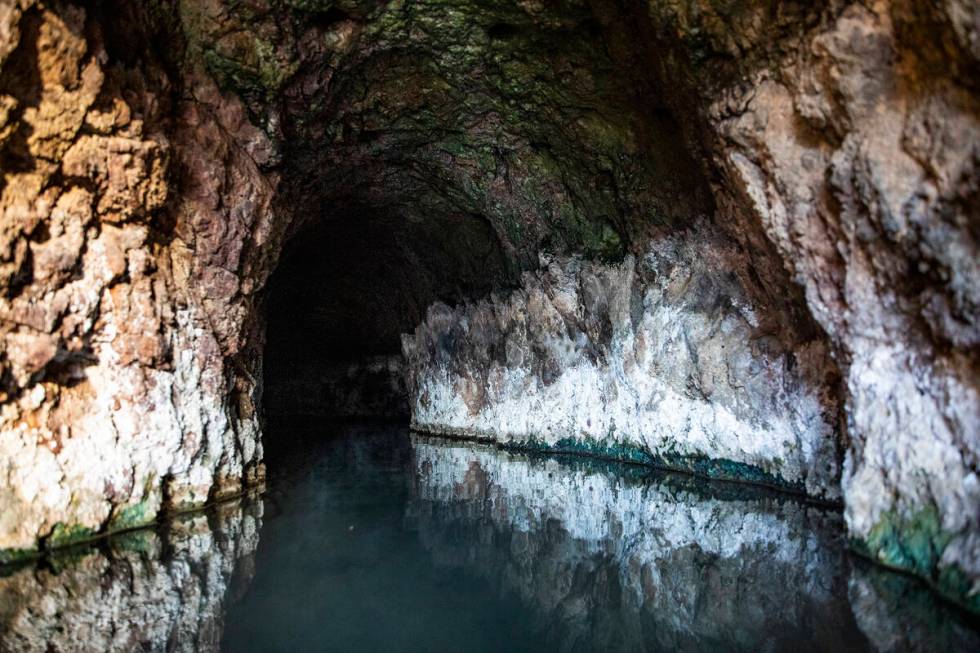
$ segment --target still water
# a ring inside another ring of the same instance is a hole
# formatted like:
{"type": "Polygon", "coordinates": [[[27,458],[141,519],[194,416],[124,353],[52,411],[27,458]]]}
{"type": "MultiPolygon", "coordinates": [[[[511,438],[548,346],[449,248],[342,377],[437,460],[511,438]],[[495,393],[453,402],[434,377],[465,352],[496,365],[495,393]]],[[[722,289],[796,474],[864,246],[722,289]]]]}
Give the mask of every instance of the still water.
{"type": "Polygon", "coordinates": [[[262,497],[232,502],[149,529],[118,536],[23,567],[0,567],[0,651],[637,651],[980,650],[980,636],[966,616],[944,604],[913,579],[869,566],[845,553],[840,514],[771,492],[592,460],[522,455],[475,444],[427,438],[393,426],[309,426],[276,426],[267,437],[290,443],[287,454],[271,457],[269,489],[262,497]]]}

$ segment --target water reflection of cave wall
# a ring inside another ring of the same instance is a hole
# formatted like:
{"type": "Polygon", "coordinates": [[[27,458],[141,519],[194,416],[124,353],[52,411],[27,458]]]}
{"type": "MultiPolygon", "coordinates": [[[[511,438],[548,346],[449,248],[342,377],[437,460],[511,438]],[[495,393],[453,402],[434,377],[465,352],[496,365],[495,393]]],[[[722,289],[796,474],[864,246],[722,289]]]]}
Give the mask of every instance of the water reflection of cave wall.
{"type": "Polygon", "coordinates": [[[0,651],[76,652],[131,651],[203,652],[220,650],[226,605],[244,592],[254,573],[254,557],[261,525],[262,503],[232,503],[221,505],[209,513],[196,513],[170,523],[165,531],[142,530],[118,535],[98,549],[62,553],[41,565],[22,568],[0,579],[0,651]]]}
{"type": "Polygon", "coordinates": [[[930,601],[908,601],[929,594],[908,578],[849,564],[841,539],[840,515],[764,493],[723,485],[709,489],[684,477],[667,477],[651,484],[643,471],[632,469],[633,476],[605,471],[594,464],[532,458],[489,448],[463,447],[420,436],[414,440],[416,474],[410,514],[425,545],[439,563],[487,578],[503,593],[514,596],[531,610],[539,626],[561,650],[782,650],[790,646],[803,650],[845,650],[871,648],[926,650],[941,643],[959,648],[979,643],[975,634],[930,601]]]}

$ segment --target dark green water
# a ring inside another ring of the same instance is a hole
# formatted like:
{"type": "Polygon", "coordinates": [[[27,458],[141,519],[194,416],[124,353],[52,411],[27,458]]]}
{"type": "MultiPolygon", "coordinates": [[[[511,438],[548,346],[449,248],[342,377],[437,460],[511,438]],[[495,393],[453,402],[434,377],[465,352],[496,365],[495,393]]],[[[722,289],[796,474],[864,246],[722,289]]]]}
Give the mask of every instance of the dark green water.
{"type": "Polygon", "coordinates": [[[415,436],[393,426],[271,426],[266,440],[284,453],[270,452],[269,489],[261,498],[230,503],[151,529],[105,539],[93,546],[0,572],[0,651],[550,651],[980,651],[980,637],[968,617],[946,605],[915,580],[868,565],[845,552],[840,515],[772,492],[590,460],[520,455],[478,445],[415,436]]]}
{"type": "Polygon", "coordinates": [[[243,600],[229,609],[223,648],[228,651],[455,651],[538,651],[545,641],[536,634],[519,602],[498,599],[490,582],[473,573],[464,573],[435,563],[418,536],[417,524],[406,511],[413,497],[412,448],[406,429],[348,428],[337,441],[322,442],[315,431],[307,435],[303,454],[275,462],[289,473],[272,477],[257,560],[257,572],[243,600]]]}

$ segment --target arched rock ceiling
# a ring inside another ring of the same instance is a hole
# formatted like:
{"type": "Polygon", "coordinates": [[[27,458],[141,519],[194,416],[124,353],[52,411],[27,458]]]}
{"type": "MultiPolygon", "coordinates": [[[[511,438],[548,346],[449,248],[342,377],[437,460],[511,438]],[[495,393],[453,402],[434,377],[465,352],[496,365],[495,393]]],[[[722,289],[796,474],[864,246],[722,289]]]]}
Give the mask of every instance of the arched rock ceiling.
{"type": "Polygon", "coordinates": [[[346,204],[356,203],[412,219],[462,213],[486,216],[512,262],[532,265],[541,246],[615,256],[623,252],[634,235],[653,226],[683,222],[710,210],[710,196],[683,144],[680,129],[642,71],[623,66],[611,52],[588,3],[440,2],[343,3],[297,1],[275,8],[230,11],[205,18],[190,26],[190,46],[203,48],[203,59],[220,83],[244,96],[257,124],[263,125],[280,143],[276,158],[284,172],[283,198],[297,214],[297,225],[316,219],[328,219],[346,204]]]}

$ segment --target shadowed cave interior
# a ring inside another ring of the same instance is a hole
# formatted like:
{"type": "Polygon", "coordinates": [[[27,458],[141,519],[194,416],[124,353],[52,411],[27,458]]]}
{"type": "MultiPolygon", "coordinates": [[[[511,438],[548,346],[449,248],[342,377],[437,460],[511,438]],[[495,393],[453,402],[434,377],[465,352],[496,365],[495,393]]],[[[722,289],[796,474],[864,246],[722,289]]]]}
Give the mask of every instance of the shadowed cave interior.
{"type": "Polygon", "coordinates": [[[338,211],[324,210],[328,217],[300,231],[285,247],[280,265],[269,283],[266,302],[267,319],[264,364],[264,407],[269,417],[394,418],[407,422],[409,415],[402,369],[400,337],[421,322],[429,305],[437,301],[453,304],[513,285],[515,276],[488,221],[479,215],[457,213],[406,217],[395,208],[354,205],[338,211]]]}

